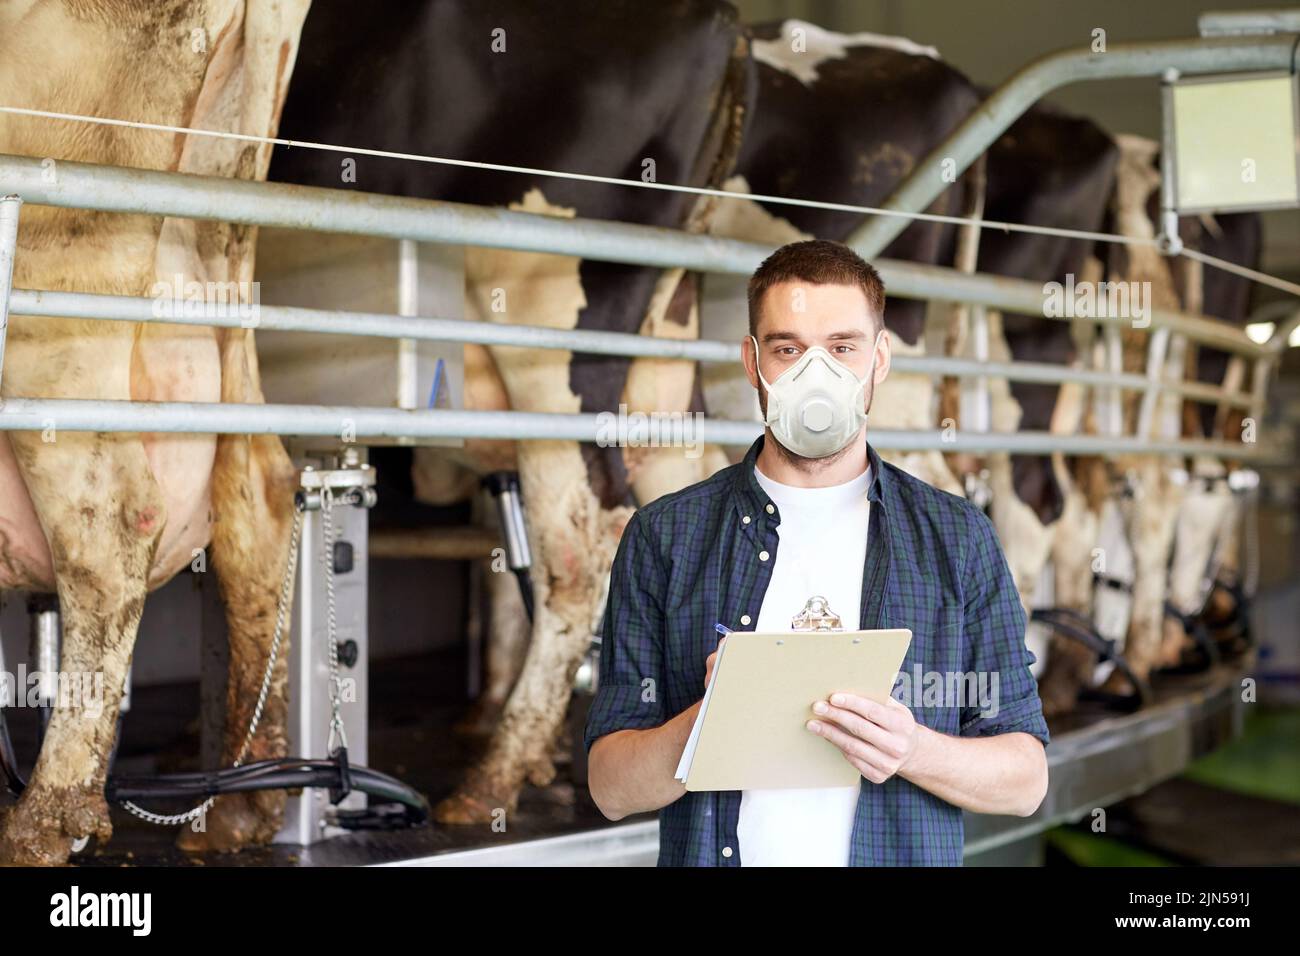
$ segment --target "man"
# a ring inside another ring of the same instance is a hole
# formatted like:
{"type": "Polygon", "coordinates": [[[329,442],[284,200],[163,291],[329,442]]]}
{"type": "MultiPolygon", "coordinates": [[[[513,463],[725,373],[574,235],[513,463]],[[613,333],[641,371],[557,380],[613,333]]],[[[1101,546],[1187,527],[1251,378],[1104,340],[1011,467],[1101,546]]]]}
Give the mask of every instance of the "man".
{"type": "Polygon", "coordinates": [[[1024,642],[1025,616],[990,520],[974,506],[882,462],[865,437],[874,388],[890,373],[890,345],[883,319],[884,287],[876,271],[844,245],[814,240],[786,245],[766,259],[748,283],[749,322],[743,360],[768,426],[740,464],[638,510],[624,532],[612,569],[598,686],[586,726],[590,793],[608,819],[660,809],[660,865],[960,865],[964,836],[961,811],[1029,816],[1046,795],[1048,734],[1024,642]],[[906,627],[914,634],[894,696],[882,704],[840,692],[810,703],[808,730],[836,746],[862,776],[853,787],[688,793],[674,775],[717,655],[715,622],[735,630],[786,631],[812,595],[825,596],[833,612],[864,629],[906,627]],[[943,688],[993,687],[993,700],[934,694],[933,675],[943,688]],[[900,702],[904,676],[923,677],[900,702]]]}

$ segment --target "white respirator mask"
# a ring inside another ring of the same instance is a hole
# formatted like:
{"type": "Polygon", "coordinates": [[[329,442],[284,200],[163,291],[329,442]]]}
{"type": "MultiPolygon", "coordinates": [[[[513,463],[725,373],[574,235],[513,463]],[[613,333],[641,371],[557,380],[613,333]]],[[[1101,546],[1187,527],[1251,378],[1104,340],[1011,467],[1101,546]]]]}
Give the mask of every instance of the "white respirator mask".
{"type": "Polygon", "coordinates": [[[863,400],[867,384],[874,376],[877,349],[882,329],[873,344],[870,370],[862,380],[820,345],[809,349],[773,383],[767,383],[759,367],[759,352],[756,337],[749,336],[754,343],[756,371],[767,392],[766,424],[780,444],[794,454],[808,458],[825,458],[845,448],[858,434],[868,419],[863,400]]]}

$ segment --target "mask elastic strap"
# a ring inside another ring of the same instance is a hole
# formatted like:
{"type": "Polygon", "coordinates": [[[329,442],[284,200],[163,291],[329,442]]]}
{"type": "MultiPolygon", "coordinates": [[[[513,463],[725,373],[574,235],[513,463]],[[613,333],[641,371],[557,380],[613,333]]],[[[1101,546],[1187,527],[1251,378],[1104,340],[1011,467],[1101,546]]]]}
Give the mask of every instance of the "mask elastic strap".
{"type": "Polygon", "coordinates": [[[762,375],[761,368],[758,345],[756,338],[752,334],[746,337],[754,343],[755,361],[756,372],[763,386],[770,392],[771,386],[762,375]]]}
{"type": "Polygon", "coordinates": [[[869,371],[863,379],[859,380],[858,387],[859,394],[864,393],[868,382],[872,383],[874,389],[874,372],[877,364],[876,355],[880,338],[886,330],[882,327],[874,340],[869,371]]]}

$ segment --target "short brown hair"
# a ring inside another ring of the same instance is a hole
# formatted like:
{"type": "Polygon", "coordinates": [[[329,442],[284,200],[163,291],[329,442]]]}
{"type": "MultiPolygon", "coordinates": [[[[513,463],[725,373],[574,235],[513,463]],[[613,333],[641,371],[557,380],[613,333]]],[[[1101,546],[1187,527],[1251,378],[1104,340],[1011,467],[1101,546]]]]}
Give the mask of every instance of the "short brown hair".
{"type": "Polygon", "coordinates": [[[857,285],[863,292],[870,310],[882,328],[885,302],[885,289],[879,274],[872,266],[843,243],[814,239],[795,242],[782,246],[765,259],[751,277],[748,284],[748,309],[750,334],[756,336],[758,317],[764,295],[774,285],[791,281],[799,281],[815,284],[857,285]]]}

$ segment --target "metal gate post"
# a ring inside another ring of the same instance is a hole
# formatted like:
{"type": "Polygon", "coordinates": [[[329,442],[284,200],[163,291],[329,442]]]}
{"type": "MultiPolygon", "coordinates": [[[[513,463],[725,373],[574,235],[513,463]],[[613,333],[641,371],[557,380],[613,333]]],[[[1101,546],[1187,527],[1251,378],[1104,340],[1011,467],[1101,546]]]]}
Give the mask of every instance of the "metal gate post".
{"type": "MultiPolygon", "coordinates": [[[[948,184],[937,173],[944,161],[953,162],[958,176],[1024,113],[1046,94],[1073,82],[1120,78],[1161,77],[1171,68],[1183,75],[1278,70],[1291,71],[1295,35],[1277,35],[1175,40],[1111,44],[1105,52],[1093,52],[1089,47],[1062,50],[1045,56],[1019,70],[934,149],[914,166],[912,172],[892,193],[882,208],[897,212],[919,212],[927,208],[948,184]]],[[[868,260],[875,258],[913,220],[902,217],[879,215],[870,217],[844,241],[868,260]]]]}
{"type": "Polygon", "coordinates": [[[15,195],[8,195],[0,199],[0,378],[3,374],[3,369],[14,261],[16,253],[19,216],[22,199],[15,195]]]}

